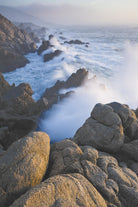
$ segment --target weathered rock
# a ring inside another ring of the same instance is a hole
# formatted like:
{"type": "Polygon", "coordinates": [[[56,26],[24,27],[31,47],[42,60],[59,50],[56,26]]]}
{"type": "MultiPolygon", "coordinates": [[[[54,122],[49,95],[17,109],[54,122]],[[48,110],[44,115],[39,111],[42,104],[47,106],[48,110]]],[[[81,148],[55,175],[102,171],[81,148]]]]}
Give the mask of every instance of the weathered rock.
{"type": "Polygon", "coordinates": [[[82,146],[81,148],[83,152],[83,153],[81,157],[81,161],[86,160],[90,161],[91,162],[96,165],[97,163],[98,155],[98,151],[95,149],[89,146],[82,146]]]}
{"type": "Polygon", "coordinates": [[[82,154],[82,152],[80,148],[73,142],[69,140],[64,140],[60,142],[58,142],[52,145],[50,159],[51,166],[50,167],[50,172],[49,176],[51,176],[64,173],[75,172],[81,172],[81,165],[79,170],[78,168],[77,163],[79,161],[82,154]],[[75,162],[75,166],[74,164],[75,162]]]}
{"type": "Polygon", "coordinates": [[[41,45],[38,49],[37,52],[39,56],[43,51],[47,50],[50,46],[50,42],[48,41],[43,41],[41,45]]]}
{"type": "MultiPolygon", "coordinates": [[[[18,197],[32,187],[40,183],[44,176],[47,168],[49,158],[50,146],[50,140],[47,134],[43,132],[34,132],[27,137],[23,139],[21,139],[13,143],[0,159],[0,186],[2,187],[2,191],[6,196],[5,202],[5,206],[9,205],[11,203],[18,197]]],[[[2,205],[1,200],[0,201],[0,205],[2,205]]]]}
{"type": "Polygon", "coordinates": [[[130,206],[137,207],[138,205],[138,189],[136,190],[132,188],[125,185],[120,185],[121,200],[122,198],[124,205],[124,206],[128,206],[132,207],[130,206]]]}
{"type": "Polygon", "coordinates": [[[132,140],[134,139],[138,139],[138,121],[136,116],[134,112],[135,111],[130,110],[128,106],[126,105],[121,104],[116,102],[112,102],[114,103],[109,104],[113,109],[115,113],[117,113],[120,117],[121,118],[124,129],[125,134],[132,140]]]}
{"type": "Polygon", "coordinates": [[[125,206],[131,207],[132,206],[137,206],[136,203],[138,204],[136,200],[136,197],[138,189],[138,179],[135,173],[129,169],[128,168],[124,168],[116,167],[108,166],[108,174],[109,178],[113,179],[119,186],[119,196],[121,203],[125,206]],[[129,191],[131,195],[129,198],[129,191]],[[133,202],[129,202],[132,201],[133,199],[133,202]]]}
{"type": "Polygon", "coordinates": [[[85,173],[85,177],[91,182],[98,191],[99,192],[100,192],[102,196],[108,200],[110,202],[116,205],[117,206],[121,206],[120,202],[116,194],[120,193],[119,192],[119,188],[117,184],[114,180],[110,179],[108,179],[108,175],[97,166],[93,164],[89,161],[82,161],[81,163],[83,167],[85,173]]]}
{"type": "Polygon", "coordinates": [[[51,148],[51,150],[49,172],[48,176],[52,176],[65,173],[79,173],[85,176],[94,186],[100,193],[103,197],[105,199],[109,202],[116,205],[116,206],[120,206],[120,202],[118,196],[119,191],[117,183],[112,179],[108,179],[107,166],[109,165],[104,166],[107,161],[109,162],[109,160],[113,160],[116,164],[118,167],[118,164],[115,158],[113,158],[107,154],[105,156],[107,160],[106,162],[104,160],[104,163],[100,166],[104,168],[103,169],[98,166],[97,165],[99,158],[99,152],[95,149],[89,146],[86,146],[79,148],[80,147],[70,140],[67,140],[67,139],[60,142],[53,144],[51,148]],[[106,171],[104,170],[106,167],[106,171]]]}
{"type": "Polygon", "coordinates": [[[137,163],[138,161],[138,140],[133,140],[135,141],[132,141],[123,145],[121,149],[123,153],[124,152],[128,157],[130,157],[136,161],[137,163]]]}
{"type": "Polygon", "coordinates": [[[66,207],[75,207],[79,206],[90,207],[107,207],[106,203],[102,197],[88,180],[83,177],[82,175],[78,174],[70,174],[72,175],[66,174],[68,175],[58,175],[50,178],[42,183],[36,187],[35,187],[22,196],[12,204],[12,207],[24,206],[29,207],[33,206],[40,207],[38,206],[45,207],[55,206],[66,207]]]}
{"type": "Polygon", "coordinates": [[[82,145],[90,145],[97,148],[97,149],[102,150],[109,152],[115,152],[119,151],[124,141],[124,136],[122,123],[120,117],[115,113],[111,107],[107,105],[97,104],[94,108],[89,119],[87,119],[83,126],[77,131],[73,139],[77,144],[82,145]]]}
{"type": "Polygon", "coordinates": [[[62,52],[61,50],[55,50],[54,52],[47,54],[44,55],[44,62],[47,62],[53,59],[54,58],[59,56],[62,52]]]}
{"type": "Polygon", "coordinates": [[[35,52],[36,50],[36,46],[31,38],[28,33],[27,33],[23,30],[21,30],[8,20],[4,17],[1,14],[0,16],[0,23],[1,21],[0,28],[0,72],[8,72],[20,67],[22,67],[29,62],[24,56],[24,54],[26,54],[30,52],[35,52]]]}

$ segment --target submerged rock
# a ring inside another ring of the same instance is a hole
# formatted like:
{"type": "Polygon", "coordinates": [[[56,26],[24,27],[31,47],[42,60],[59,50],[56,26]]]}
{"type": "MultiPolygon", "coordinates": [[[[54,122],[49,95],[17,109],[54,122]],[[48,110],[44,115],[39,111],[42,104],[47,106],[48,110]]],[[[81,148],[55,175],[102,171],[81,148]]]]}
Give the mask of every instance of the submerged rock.
{"type": "Polygon", "coordinates": [[[90,182],[80,174],[69,174],[65,175],[58,175],[50,178],[45,181],[36,187],[32,188],[32,189],[22,196],[11,205],[11,207],[21,207],[25,206],[27,207],[38,206],[45,207],[45,206],[49,207],[53,206],[68,207],[72,206],[73,207],[77,206],[92,207],[107,207],[106,203],[102,197],[90,182]]]}
{"type": "Polygon", "coordinates": [[[0,206],[7,206],[10,204],[17,198],[22,194],[32,187],[40,183],[44,176],[47,168],[49,158],[50,146],[50,140],[47,134],[43,132],[35,132],[33,133],[28,135],[28,137],[19,140],[13,143],[0,159],[0,184],[2,192],[2,196],[0,193],[0,206]],[[2,204],[5,203],[4,205],[2,204]]]}

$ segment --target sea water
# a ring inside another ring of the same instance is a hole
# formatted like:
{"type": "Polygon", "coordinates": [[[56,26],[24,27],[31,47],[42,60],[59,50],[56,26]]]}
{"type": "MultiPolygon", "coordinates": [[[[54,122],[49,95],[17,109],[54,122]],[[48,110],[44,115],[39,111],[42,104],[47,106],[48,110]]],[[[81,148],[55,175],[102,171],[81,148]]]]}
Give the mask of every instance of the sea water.
{"type": "Polygon", "coordinates": [[[75,72],[80,68],[86,68],[89,72],[89,79],[95,75],[98,76],[96,80],[86,84],[82,87],[75,89],[75,94],[71,97],[64,100],[55,105],[48,111],[43,113],[38,124],[40,130],[47,132],[52,140],[56,140],[57,141],[66,138],[72,137],[76,131],[84,122],[89,116],[95,104],[100,102],[104,104],[109,102],[116,101],[127,104],[134,109],[138,106],[138,31],[138,27],[88,27],[84,26],[84,27],[53,28],[48,30],[45,37],[47,40],[50,33],[54,34],[54,38],[51,39],[51,43],[53,47],[43,52],[40,56],[35,53],[26,55],[30,62],[24,67],[9,73],[5,73],[4,75],[6,79],[10,84],[14,83],[17,85],[23,82],[26,82],[30,84],[34,92],[33,97],[36,101],[39,99],[47,88],[53,86],[57,80],[65,80],[74,72],[75,72]],[[61,55],[48,62],[43,62],[43,55],[55,51],[57,48],[63,51],[61,55]],[[73,40],[78,39],[83,42],[87,42],[88,48],[85,43],[81,45],[69,44],[63,42],[73,40]]]}

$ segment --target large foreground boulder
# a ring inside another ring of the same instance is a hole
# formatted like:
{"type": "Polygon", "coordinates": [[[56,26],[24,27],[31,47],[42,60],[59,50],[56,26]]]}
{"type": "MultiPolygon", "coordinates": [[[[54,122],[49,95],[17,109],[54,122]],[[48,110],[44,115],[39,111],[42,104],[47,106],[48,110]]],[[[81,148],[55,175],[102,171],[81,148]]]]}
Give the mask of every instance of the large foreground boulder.
{"type": "Polygon", "coordinates": [[[90,182],[81,175],[79,174],[68,174],[66,175],[58,175],[54,177],[52,177],[48,179],[36,187],[32,188],[32,189],[22,196],[11,205],[11,207],[24,207],[22,206],[31,207],[50,207],[54,206],[67,207],[78,207],[82,206],[87,207],[105,207],[107,206],[105,201],[102,197],[90,182]]]}
{"type": "Polygon", "coordinates": [[[0,187],[1,185],[0,194],[0,206],[7,206],[12,203],[15,199],[32,187],[38,184],[42,181],[43,177],[45,174],[48,164],[50,148],[50,140],[47,134],[43,132],[34,132],[27,137],[14,142],[4,154],[4,155],[0,157],[0,187]]]}
{"type": "Polygon", "coordinates": [[[103,150],[109,152],[115,152],[119,151],[124,141],[124,133],[122,123],[120,118],[118,114],[113,111],[112,107],[107,105],[97,104],[94,108],[91,114],[91,117],[87,119],[83,126],[79,129],[78,130],[74,136],[73,141],[74,141],[80,145],[89,145],[94,147],[100,150],[103,150]]]}

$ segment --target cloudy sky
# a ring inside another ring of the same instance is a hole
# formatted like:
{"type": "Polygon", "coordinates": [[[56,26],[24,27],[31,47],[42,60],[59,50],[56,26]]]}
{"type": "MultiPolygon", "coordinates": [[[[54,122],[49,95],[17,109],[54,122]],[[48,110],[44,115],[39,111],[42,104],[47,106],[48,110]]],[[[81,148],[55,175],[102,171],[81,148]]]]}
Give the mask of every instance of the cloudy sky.
{"type": "Polygon", "coordinates": [[[134,25],[138,25],[138,0],[0,0],[0,5],[11,6],[16,7],[28,13],[38,17],[44,20],[54,22],[52,23],[69,24],[112,24],[110,25],[117,24],[134,25]]]}

